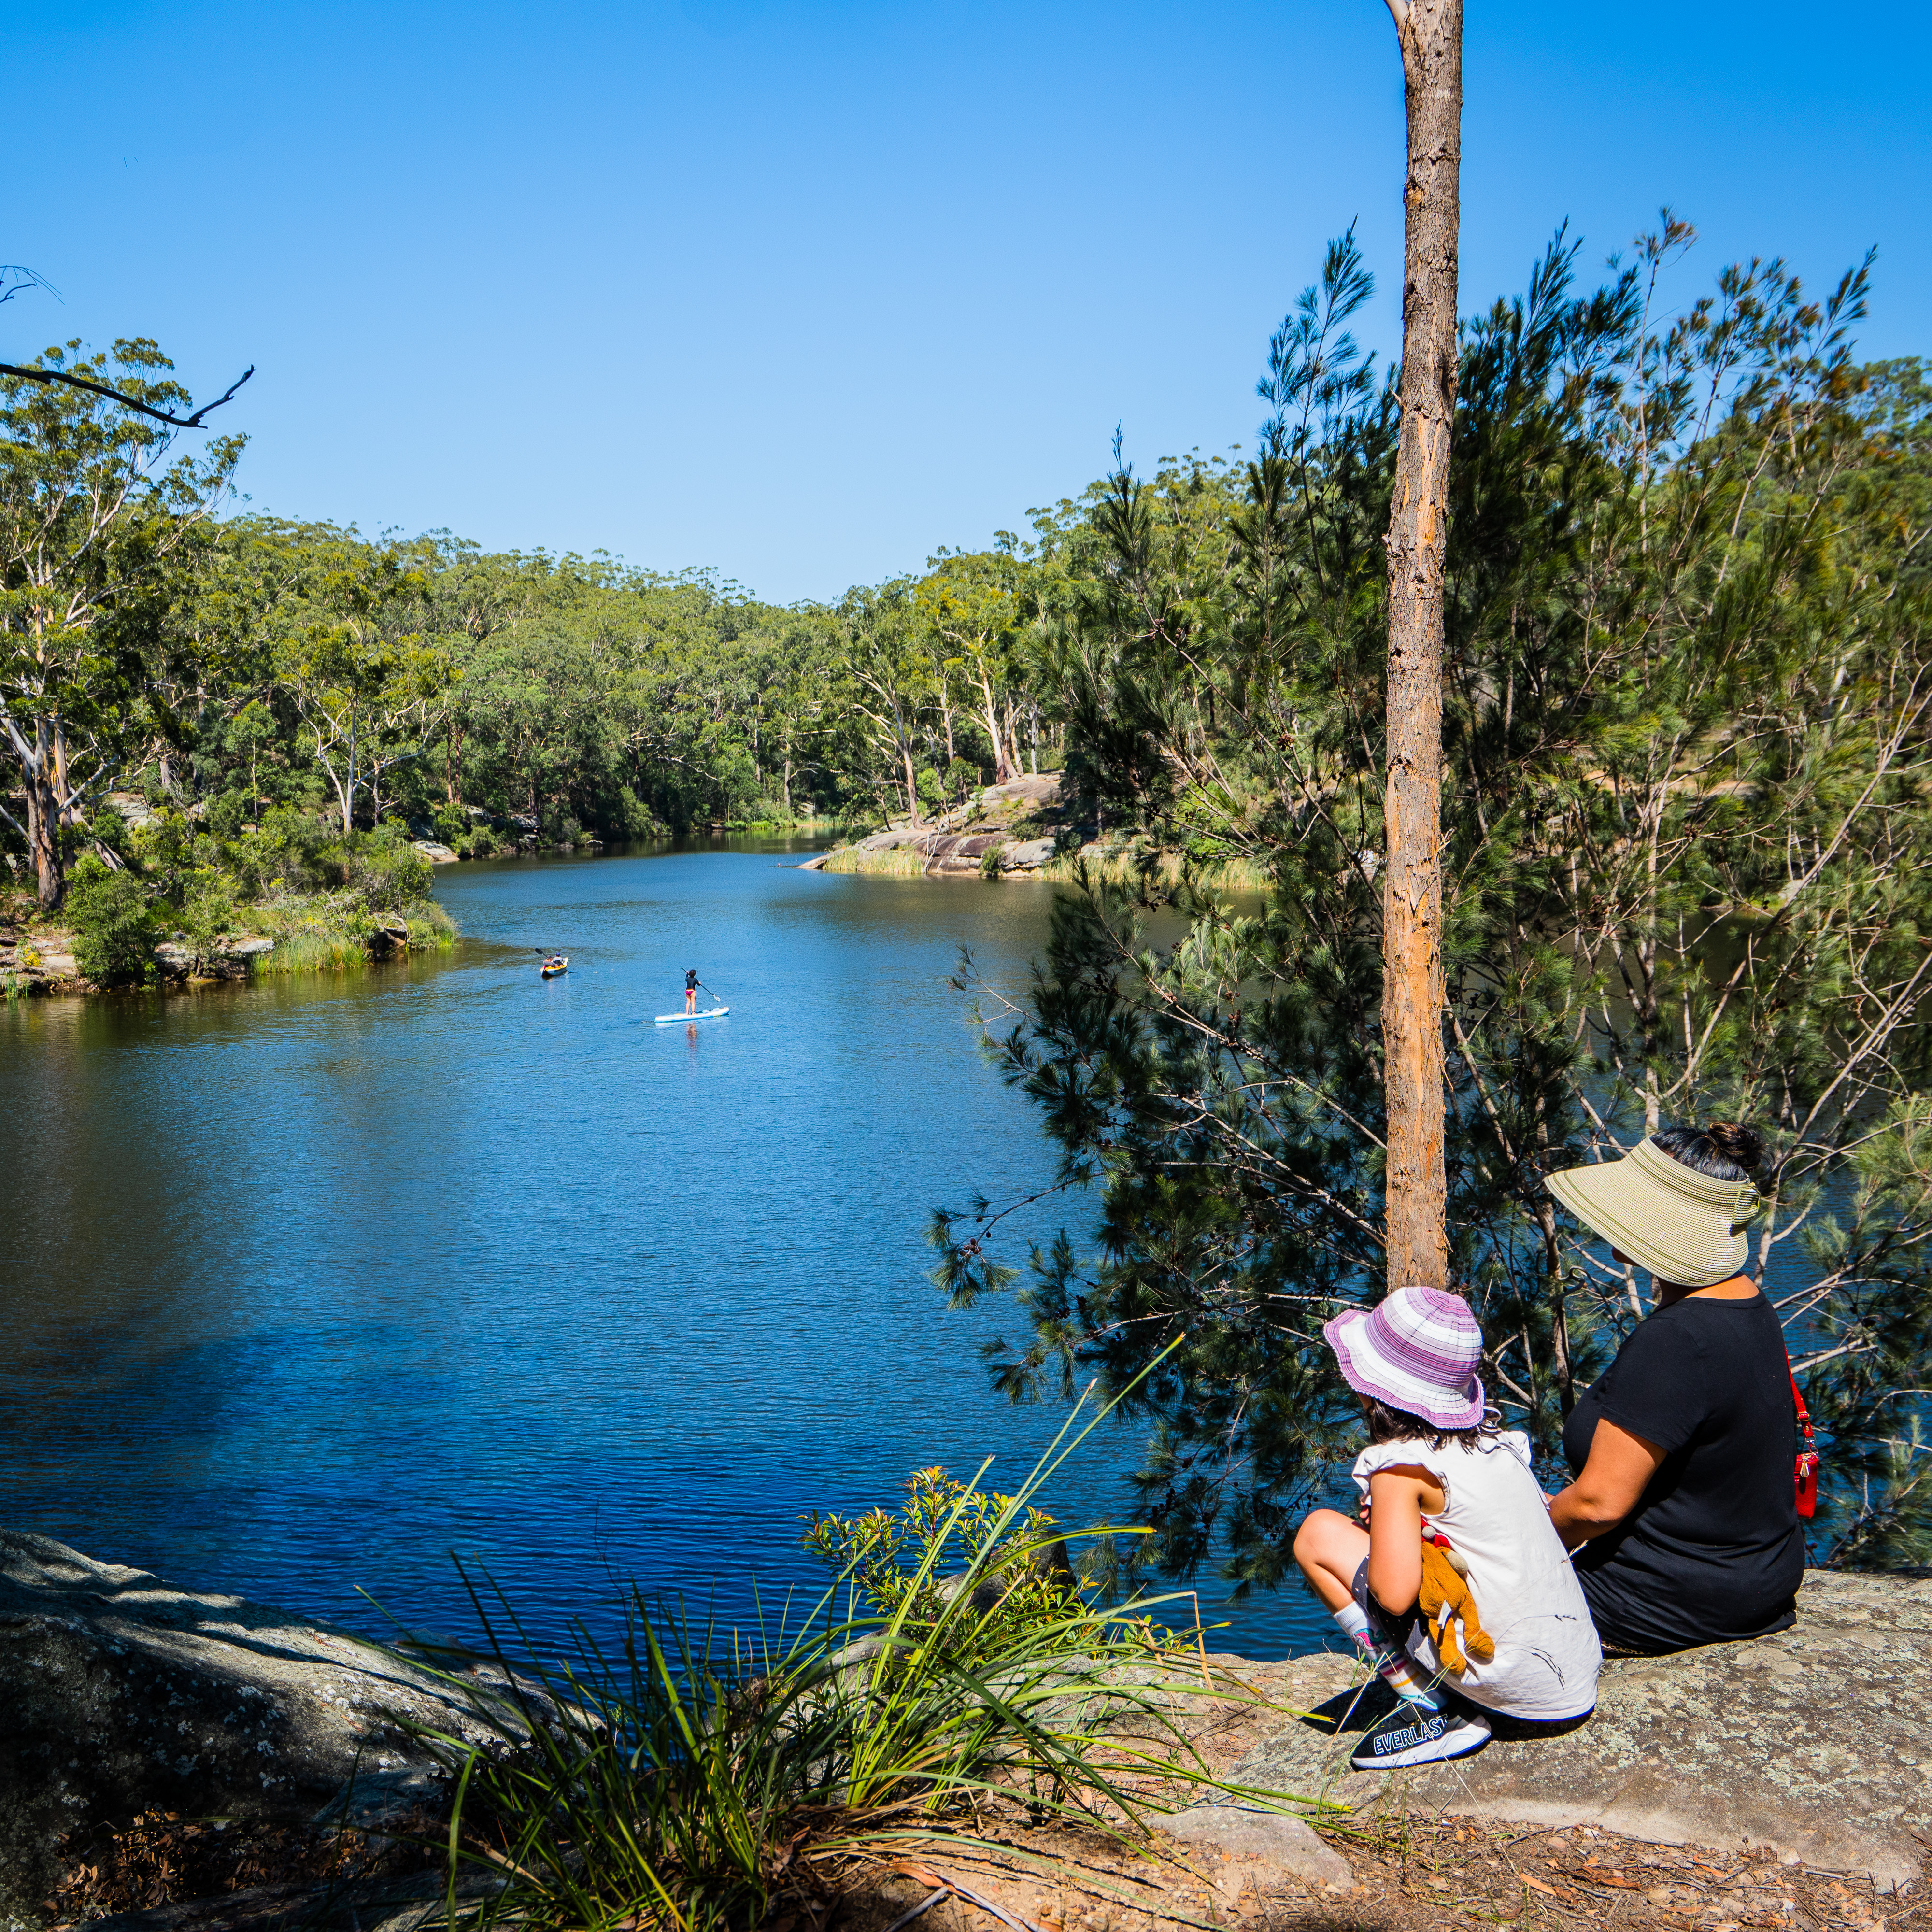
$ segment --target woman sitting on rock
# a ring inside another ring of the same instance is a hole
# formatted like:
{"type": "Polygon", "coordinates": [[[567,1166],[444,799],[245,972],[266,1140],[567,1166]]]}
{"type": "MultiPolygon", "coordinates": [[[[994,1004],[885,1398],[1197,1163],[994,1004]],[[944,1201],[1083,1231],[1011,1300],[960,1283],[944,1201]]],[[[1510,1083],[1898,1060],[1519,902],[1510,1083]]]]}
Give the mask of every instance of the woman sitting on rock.
{"type": "Polygon", "coordinates": [[[1569,1729],[1594,1710],[1600,1652],[1586,1606],[1532,1473],[1527,1437],[1489,1422],[1478,1369],[1484,1349],[1480,1327],[1460,1297],[1429,1287],[1403,1286],[1370,1311],[1348,1310],[1324,1328],[1345,1379],[1361,1399],[1371,1441],[1352,1470],[1369,1516],[1367,1528],[1335,1510],[1313,1511],[1298,1530],[1293,1553],[1314,1591],[1400,1700],[1364,1737],[1350,1761],[1365,1770],[1450,1759],[1479,1749],[1491,1736],[1490,1712],[1557,1730],[1569,1729]]]}
{"type": "Polygon", "coordinates": [[[1564,1428],[1564,1448],[1574,1478],[1551,1502],[1552,1522],[1569,1549],[1604,1644],[1612,1654],[1654,1654],[1764,1635],[1791,1625],[1806,1552],[1795,1504],[1796,1423],[1788,1358],[1778,1317],[1744,1267],[1749,1247],[1743,1230],[1762,1207],[1750,1172],[1762,1157],[1760,1136],[1747,1127],[1671,1128],[1641,1142],[1625,1158],[1551,1174],[1549,1191],[1614,1252],[1651,1270],[1656,1302],[1600,1378],[1579,1400],[1564,1428]]]}

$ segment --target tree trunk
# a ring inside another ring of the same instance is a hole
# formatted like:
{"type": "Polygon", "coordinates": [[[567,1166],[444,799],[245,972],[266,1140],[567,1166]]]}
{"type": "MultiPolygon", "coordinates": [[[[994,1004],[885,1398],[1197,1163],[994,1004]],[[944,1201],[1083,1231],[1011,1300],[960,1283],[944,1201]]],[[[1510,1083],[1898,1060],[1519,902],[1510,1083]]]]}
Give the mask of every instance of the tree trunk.
{"type": "Polygon", "coordinates": [[[35,874],[38,904],[43,914],[57,910],[64,900],[65,883],[58,846],[59,806],[44,755],[24,776],[28,842],[35,874]]]}
{"type": "Polygon", "coordinates": [[[1388,0],[1396,23],[1406,77],[1408,152],[1400,438],[1388,542],[1390,593],[1385,823],[1383,1026],[1388,1140],[1387,1169],[1388,1283],[1447,1286],[1440,784],[1447,488],[1456,380],[1462,0],[1388,0]]]}
{"type": "Polygon", "coordinates": [[[900,751],[910,826],[916,830],[921,824],[916,783],[914,748],[910,743],[902,741],[900,751]]]}

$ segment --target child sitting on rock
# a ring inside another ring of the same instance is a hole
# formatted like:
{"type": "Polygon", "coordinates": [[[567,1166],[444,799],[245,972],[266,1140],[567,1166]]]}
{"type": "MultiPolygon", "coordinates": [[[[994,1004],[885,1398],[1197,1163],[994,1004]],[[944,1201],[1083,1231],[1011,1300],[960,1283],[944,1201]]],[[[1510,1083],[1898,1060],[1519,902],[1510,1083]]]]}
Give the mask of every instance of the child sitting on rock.
{"type": "Polygon", "coordinates": [[[1362,1400],[1371,1442],[1352,1472],[1367,1513],[1367,1528],[1334,1510],[1312,1512],[1298,1532],[1294,1555],[1316,1594],[1401,1701],[1366,1734],[1350,1760],[1358,1769],[1413,1765],[1467,1755],[1489,1741],[1490,1712],[1563,1730],[1594,1710],[1601,1651],[1585,1600],[1531,1468],[1528,1438],[1485,1420],[1480,1327],[1460,1296],[1425,1286],[1404,1286],[1371,1310],[1348,1310],[1324,1328],[1345,1378],[1362,1400]]]}

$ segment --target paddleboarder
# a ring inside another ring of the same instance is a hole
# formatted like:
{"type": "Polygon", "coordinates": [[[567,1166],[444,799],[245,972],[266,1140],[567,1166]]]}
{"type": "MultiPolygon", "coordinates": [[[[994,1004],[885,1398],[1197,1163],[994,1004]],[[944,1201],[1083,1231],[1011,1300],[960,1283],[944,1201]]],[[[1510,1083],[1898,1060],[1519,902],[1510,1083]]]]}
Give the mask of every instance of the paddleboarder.
{"type": "Polygon", "coordinates": [[[696,969],[687,969],[686,977],[686,1014],[694,1012],[696,995],[700,983],[696,969]]]}

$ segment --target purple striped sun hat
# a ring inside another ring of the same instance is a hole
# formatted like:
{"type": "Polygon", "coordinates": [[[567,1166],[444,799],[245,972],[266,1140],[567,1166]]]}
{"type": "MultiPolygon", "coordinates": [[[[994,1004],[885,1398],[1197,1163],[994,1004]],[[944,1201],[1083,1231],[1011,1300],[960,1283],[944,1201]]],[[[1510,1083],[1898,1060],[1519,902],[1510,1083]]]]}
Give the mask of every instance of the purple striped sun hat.
{"type": "Polygon", "coordinates": [[[1444,1290],[1410,1285],[1394,1289],[1374,1309],[1346,1310],[1324,1325],[1324,1336],[1336,1354],[1345,1378],[1354,1390],[1444,1429],[1466,1428],[1480,1422],[1485,1409],[1483,1386],[1475,1373],[1484,1349],[1480,1330],[1463,1298],[1444,1290]]]}

